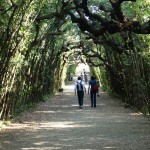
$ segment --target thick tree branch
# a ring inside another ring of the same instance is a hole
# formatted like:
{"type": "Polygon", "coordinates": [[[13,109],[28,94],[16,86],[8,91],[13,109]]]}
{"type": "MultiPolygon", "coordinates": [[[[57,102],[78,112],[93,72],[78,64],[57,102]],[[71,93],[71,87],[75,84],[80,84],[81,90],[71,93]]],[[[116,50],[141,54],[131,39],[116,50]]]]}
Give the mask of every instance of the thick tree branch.
{"type": "Polygon", "coordinates": [[[59,33],[53,33],[49,32],[45,34],[41,39],[37,39],[31,42],[31,45],[32,47],[36,45],[41,42],[49,36],[59,35],[63,34],[61,33],[57,32],[59,33]]]}
{"type": "Polygon", "coordinates": [[[121,4],[125,1],[130,1],[134,2],[137,0],[109,0],[113,8],[114,12],[115,16],[116,15],[120,22],[125,22],[126,20],[126,19],[121,9],[121,4]]]}
{"type": "Polygon", "coordinates": [[[64,15],[56,12],[54,13],[47,14],[43,16],[38,16],[36,19],[36,21],[40,21],[46,19],[50,19],[55,18],[55,17],[63,20],[64,19],[64,15]]]}
{"type": "Polygon", "coordinates": [[[95,13],[90,12],[89,8],[88,7],[87,0],[82,0],[82,2],[80,4],[79,1],[74,1],[76,8],[75,10],[71,11],[66,11],[71,17],[71,19],[73,23],[77,23],[81,31],[86,31],[92,34],[96,37],[103,35],[106,33],[114,34],[118,32],[127,32],[125,31],[133,32],[139,34],[150,34],[150,25],[149,21],[143,24],[140,23],[140,22],[133,19],[129,19],[125,17],[121,9],[121,4],[126,1],[136,2],[136,0],[110,0],[111,6],[112,4],[113,11],[110,12],[110,18],[105,18],[105,17],[95,13]],[[74,11],[76,11],[79,15],[78,17],[74,11]]]}

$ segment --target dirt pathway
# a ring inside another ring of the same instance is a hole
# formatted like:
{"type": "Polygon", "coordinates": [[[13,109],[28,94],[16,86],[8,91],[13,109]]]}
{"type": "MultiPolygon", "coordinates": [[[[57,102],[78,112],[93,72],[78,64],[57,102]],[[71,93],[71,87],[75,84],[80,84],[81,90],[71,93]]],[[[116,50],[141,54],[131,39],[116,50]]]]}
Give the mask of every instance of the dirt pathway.
{"type": "Polygon", "coordinates": [[[0,132],[0,150],[109,150],[150,150],[150,122],[140,114],[136,113],[132,110],[123,108],[123,103],[115,99],[109,97],[106,93],[102,93],[98,99],[98,103],[97,108],[91,108],[88,94],[85,95],[84,104],[84,109],[78,109],[77,99],[73,92],[73,85],[68,85],[63,93],[60,93],[50,98],[47,102],[43,103],[32,112],[24,113],[19,119],[16,123],[10,125],[0,132]]]}

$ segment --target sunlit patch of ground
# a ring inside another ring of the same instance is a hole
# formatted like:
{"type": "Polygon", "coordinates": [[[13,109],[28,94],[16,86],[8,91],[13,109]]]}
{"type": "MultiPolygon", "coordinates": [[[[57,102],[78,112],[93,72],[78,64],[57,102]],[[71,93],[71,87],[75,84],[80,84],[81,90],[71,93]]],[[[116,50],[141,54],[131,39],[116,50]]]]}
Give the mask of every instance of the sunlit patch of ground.
{"type": "Polygon", "coordinates": [[[9,125],[5,127],[3,131],[0,135],[0,150],[108,150],[130,150],[149,150],[150,144],[150,125],[148,120],[141,115],[140,115],[133,110],[129,108],[124,109],[124,103],[117,99],[111,97],[105,92],[100,92],[100,97],[97,97],[97,108],[90,108],[90,96],[85,93],[83,109],[79,109],[77,97],[73,92],[74,86],[75,81],[71,82],[64,88],[64,92],[58,92],[55,96],[51,96],[49,100],[44,103],[42,103],[32,112],[27,112],[21,115],[14,123],[9,125]]]}

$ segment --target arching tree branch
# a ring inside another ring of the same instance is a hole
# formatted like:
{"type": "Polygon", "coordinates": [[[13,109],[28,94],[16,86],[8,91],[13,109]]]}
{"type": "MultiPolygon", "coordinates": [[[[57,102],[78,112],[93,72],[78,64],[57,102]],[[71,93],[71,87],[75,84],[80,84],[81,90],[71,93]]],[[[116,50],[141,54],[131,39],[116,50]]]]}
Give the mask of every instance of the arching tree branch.
{"type": "MultiPolygon", "coordinates": [[[[66,9],[67,14],[69,14],[73,23],[77,23],[81,31],[86,31],[92,34],[96,37],[104,35],[104,33],[114,34],[118,32],[125,32],[127,31],[132,32],[138,34],[150,34],[150,21],[148,21],[142,24],[141,22],[134,19],[132,19],[126,18],[122,11],[121,6],[122,3],[126,1],[136,2],[136,0],[110,0],[110,2],[112,6],[112,11],[110,12],[109,19],[107,16],[107,18],[101,15],[102,14],[97,14],[90,11],[89,8],[87,1],[88,0],[83,0],[79,3],[78,1],[73,1],[75,6],[77,6],[73,8],[75,9],[69,10],[66,9]]],[[[102,9],[102,5],[101,3],[101,7],[102,9]]],[[[105,10],[104,8],[103,11],[105,10]]]]}

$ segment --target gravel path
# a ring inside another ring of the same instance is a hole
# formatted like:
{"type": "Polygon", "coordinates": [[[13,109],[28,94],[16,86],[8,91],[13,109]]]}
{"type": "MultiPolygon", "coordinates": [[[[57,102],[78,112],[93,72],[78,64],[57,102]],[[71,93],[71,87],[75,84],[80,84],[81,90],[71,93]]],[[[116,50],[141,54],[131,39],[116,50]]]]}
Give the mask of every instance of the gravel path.
{"type": "Polygon", "coordinates": [[[128,109],[123,108],[123,103],[122,103],[116,99],[110,97],[105,93],[101,92],[97,102],[98,103],[97,108],[91,108],[90,105],[89,95],[86,93],[84,100],[84,105],[83,109],[78,109],[77,99],[73,92],[73,87],[70,83],[65,89],[63,93],[59,93],[51,98],[46,102],[38,106],[34,111],[23,114],[15,123],[8,126],[0,132],[0,150],[150,150],[150,121],[139,114],[128,108],[128,109]]]}

